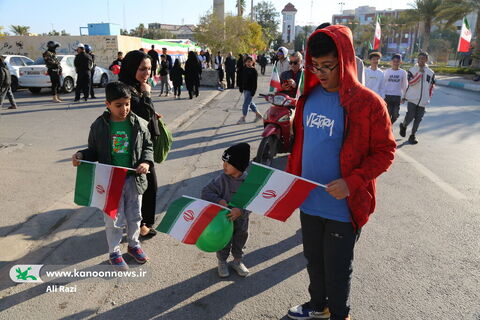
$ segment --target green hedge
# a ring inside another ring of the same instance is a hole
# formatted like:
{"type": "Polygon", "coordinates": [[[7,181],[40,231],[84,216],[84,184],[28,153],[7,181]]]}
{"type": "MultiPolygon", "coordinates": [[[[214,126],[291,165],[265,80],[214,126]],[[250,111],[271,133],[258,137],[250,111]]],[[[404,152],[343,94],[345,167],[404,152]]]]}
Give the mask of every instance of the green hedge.
{"type": "MultiPolygon", "coordinates": [[[[452,67],[441,65],[437,66],[433,65],[434,66],[430,65],[429,66],[435,73],[440,74],[475,74],[476,72],[480,72],[480,69],[475,69],[464,67],[452,67]]],[[[379,67],[384,70],[390,68],[392,64],[385,62],[381,62],[380,64],[379,62],[379,67]]],[[[405,63],[401,65],[401,68],[407,70],[413,66],[413,65],[409,63],[405,63]]],[[[365,61],[364,63],[366,68],[369,66],[369,62],[365,61]]]]}

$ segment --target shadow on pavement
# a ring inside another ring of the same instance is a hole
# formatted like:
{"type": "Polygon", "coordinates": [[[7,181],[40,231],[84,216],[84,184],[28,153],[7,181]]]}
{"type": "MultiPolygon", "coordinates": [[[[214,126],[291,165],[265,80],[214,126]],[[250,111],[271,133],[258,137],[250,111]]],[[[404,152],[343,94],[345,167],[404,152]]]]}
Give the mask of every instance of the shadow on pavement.
{"type": "MultiPolygon", "coordinates": [[[[167,314],[163,313],[188,299],[196,293],[206,289],[220,281],[214,269],[206,271],[189,279],[132,301],[94,317],[94,319],[107,319],[124,318],[147,319],[154,317],[165,319],[188,319],[192,315],[196,315],[193,319],[219,319],[231,311],[236,305],[269,289],[279,283],[303,270],[306,264],[302,252],[268,267],[245,278],[241,278],[235,275],[231,276],[234,282],[227,286],[209,294],[167,314]],[[150,308],[143,308],[146,304],[150,308]]],[[[296,234],[280,242],[254,251],[245,255],[244,261],[248,267],[252,268],[300,245],[302,241],[299,229],[296,234]]]]}

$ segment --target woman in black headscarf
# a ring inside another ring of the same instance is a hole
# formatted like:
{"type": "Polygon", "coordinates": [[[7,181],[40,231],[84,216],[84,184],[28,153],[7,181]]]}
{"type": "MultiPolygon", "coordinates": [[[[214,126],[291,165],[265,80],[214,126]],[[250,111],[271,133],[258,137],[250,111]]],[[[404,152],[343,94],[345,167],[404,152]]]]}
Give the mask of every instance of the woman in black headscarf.
{"type": "MultiPolygon", "coordinates": [[[[155,108],[150,96],[151,92],[151,86],[147,83],[151,70],[151,62],[150,57],[145,53],[137,50],[128,52],[122,61],[122,65],[119,75],[119,80],[129,86],[131,91],[131,111],[148,122],[148,127],[153,143],[160,134],[157,119],[162,116],[155,112],[155,108]]],[[[140,230],[140,236],[145,237],[152,237],[157,233],[152,227],[154,223],[156,202],[157,180],[154,166],[150,166],[150,171],[147,175],[148,187],[142,198],[142,224],[140,230]]]]}
{"type": "Polygon", "coordinates": [[[202,72],[202,69],[197,57],[193,51],[189,51],[187,60],[185,64],[185,82],[187,89],[189,93],[189,98],[192,99],[194,93],[197,98],[199,94],[199,89],[198,89],[200,81],[200,76],[202,72]]]}

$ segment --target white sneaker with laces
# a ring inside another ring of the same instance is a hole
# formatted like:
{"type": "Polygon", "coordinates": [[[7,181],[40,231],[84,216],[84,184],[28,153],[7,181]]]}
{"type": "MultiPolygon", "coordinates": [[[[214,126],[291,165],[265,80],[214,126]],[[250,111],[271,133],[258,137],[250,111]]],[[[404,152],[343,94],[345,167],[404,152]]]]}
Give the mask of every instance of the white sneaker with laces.
{"type": "Polygon", "coordinates": [[[218,260],[218,273],[219,277],[224,278],[229,276],[230,275],[227,262],[225,261],[218,260]]]}
{"type": "Polygon", "coordinates": [[[244,264],[240,261],[236,262],[237,261],[233,261],[231,264],[232,268],[236,271],[238,275],[242,277],[247,277],[245,276],[249,275],[249,271],[244,264]]]}

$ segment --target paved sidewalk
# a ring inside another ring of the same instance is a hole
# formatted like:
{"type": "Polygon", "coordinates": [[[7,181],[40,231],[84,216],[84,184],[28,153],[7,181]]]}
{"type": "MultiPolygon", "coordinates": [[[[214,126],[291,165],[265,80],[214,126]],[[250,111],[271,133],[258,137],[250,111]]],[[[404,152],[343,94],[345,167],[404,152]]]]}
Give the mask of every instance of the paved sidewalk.
{"type": "Polygon", "coordinates": [[[460,76],[437,75],[436,78],[436,84],[440,86],[445,86],[462,89],[471,91],[480,92],[480,81],[474,82],[476,81],[471,80],[471,79],[460,76]]]}

